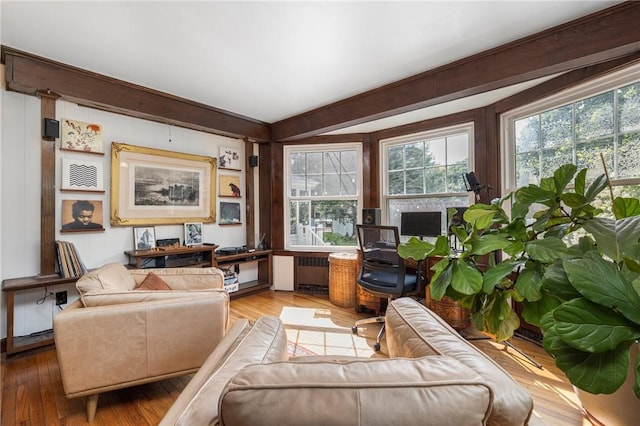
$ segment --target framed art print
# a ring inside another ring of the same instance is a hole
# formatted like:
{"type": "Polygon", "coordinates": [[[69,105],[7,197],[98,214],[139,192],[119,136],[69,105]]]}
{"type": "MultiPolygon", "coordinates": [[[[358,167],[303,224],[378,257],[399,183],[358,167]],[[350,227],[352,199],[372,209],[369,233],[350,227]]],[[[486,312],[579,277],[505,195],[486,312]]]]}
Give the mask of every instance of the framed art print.
{"type": "Polygon", "coordinates": [[[104,179],[103,166],[102,162],[96,162],[79,159],[62,158],[62,174],[61,190],[72,191],[104,192],[104,179]]]}
{"type": "Polygon", "coordinates": [[[68,119],[62,119],[61,142],[61,150],[79,151],[103,155],[102,129],[99,124],[89,123],[68,119]]]}
{"type": "Polygon", "coordinates": [[[102,201],[90,200],[62,200],[62,223],[61,232],[100,232],[105,230],[103,227],[103,208],[102,201]]]}
{"type": "Polygon", "coordinates": [[[241,193],[240,182],[240,176],[227,175],[219,174],[219,197],[234,197],[239,198],[243,195],[241,193]]]}
{"type": "Polygon", "coordinates": [[[219,152],[219,167],[222,169],[226,169],[241,170],[242,166],[238,149],[227,147],[220,147],[219,152]]]}
{"type": "Polygon", "coordinates": [[[220,212],[219,225],[228,225],[241,224],[240,203],[226,202],[220,202],[220,212]]]}
{"type": "Polygon", "coordinates": [[[217,162],[216,158],[136,146],[113,142],[111,154],[111,226],[175,224],[195,221],[207,223],[215,222],[216,212],[216,167],[217,162]]]}
{"type": "Polygon", "coordinates": [[[156,247],[156,243],[155,228],[151,226],[145,227],[133,227],[134,235],[134,246],[135,250],[148,250],[152,249],[156,247]]]}
{"type": "Polygon", "coordinates": [[[203,224],[200,222],[190,222],[184,224],[184,241],[186,246],[202,245],[203,241],[203,224]]]}

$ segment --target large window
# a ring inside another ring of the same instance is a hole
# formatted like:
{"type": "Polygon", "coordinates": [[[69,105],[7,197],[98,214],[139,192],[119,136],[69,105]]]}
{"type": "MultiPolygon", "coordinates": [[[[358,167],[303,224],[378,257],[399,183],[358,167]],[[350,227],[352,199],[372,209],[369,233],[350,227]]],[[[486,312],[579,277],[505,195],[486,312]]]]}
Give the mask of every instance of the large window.
{"type": "Polygon", "coordinates": [[[640,190],[640,65],[636,65],[508,113],[503,116],[505,164],[504,193],[532,183],[539,183],[541,177],[550,176],[557,167],[566,163],[576,164],[580,168],[587,167],[592,178],[604,172],[602,157],[617,193],[638,197],[640,190]]]}
{"type": "Polygon", "coordinates": [[[361,144],[336,144],[327,146],[286,146],[284,150],[286,205],[289,220],[286,224],[286,248],[297,250],[311,249],[316,250],[335,250],[337,246],[354,248],[357,244],[357,238],[355,226],[361,204],[362,156],[361,144]]]}
{"type": "MultiPolygon", "coordinates": [[[[447,208],[469,206],[469,194],[466,190],[463,175],[470,171],[473,135],[473,124],[467,124],[381,141],[383,195],[386,223],[401,228],[401,212],[441,212],[441,232],[445,235],[447,228],[447,208]]],[[[408,238],[404,235],[403,240],[408,238]]]]}

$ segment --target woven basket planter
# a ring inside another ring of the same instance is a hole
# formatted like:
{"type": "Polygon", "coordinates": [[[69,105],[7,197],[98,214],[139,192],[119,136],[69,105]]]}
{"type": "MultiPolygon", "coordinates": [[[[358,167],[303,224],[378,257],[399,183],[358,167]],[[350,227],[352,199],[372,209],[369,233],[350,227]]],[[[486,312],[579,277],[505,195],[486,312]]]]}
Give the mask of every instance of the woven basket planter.
{"type": "Polygon", "coordinates": [[[356,253],[333,253],[328,256],[329,264],[329,299],[334,305],[342,307],[354,307],[356,304],[356,283],[358,272],[358,259],[356,253]]]}

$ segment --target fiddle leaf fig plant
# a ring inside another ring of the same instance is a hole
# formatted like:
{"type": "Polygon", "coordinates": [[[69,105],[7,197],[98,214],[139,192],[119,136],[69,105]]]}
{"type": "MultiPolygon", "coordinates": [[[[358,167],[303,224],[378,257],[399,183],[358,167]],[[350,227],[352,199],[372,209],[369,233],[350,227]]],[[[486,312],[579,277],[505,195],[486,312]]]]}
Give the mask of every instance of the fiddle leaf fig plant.
{"type": "MultiPolygon", "coordinates": [[[[558,168],[552,176],[541,179],[540,184],[527,186],[489,204],[478,203],[469,207],[464,214],[464,225],[450,227],[463,249],[459,251],[452,250],[447,237],[441,236],[431,243],[414,238],[399,246],[399,256],[421,260],[430,257],[439,259],[432,268],[433,274],[430,284],[430,296],[437,301],[446,296],[457,301],[471,312],[471,319],[476,328],[494,335],[497,341],[509,340],[520,325],[520,320],[513,307],[513,301],[523,303],[522,316],[526,322],[540,326],[543,332],[543,346],[575,386],[592,393],[610,393],[617,389],[626,378],[630,361],[629,350],[640,338],[640,205],[639,199],[615,198],[610,206],[616,218],[604,218],[597,197],[609,184],[605,174],[587,183],[587,169],[578,170],[575,165],[567,164],[558,168]],[[510,205],[510,215],[504,206],[510,205]]],[[[640,399],[640,362],[636,362],[636,394],[640,399]]]]}

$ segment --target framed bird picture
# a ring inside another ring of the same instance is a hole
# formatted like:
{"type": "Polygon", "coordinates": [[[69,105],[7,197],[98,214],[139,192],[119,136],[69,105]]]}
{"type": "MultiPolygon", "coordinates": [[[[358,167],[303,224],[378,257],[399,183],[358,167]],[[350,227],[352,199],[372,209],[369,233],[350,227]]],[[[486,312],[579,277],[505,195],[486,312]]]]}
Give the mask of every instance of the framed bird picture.
{"type": "Polygon", "coordinates": [[[219,197],[229,197],[240,198],[242,197],[240,183],[240,177],[232,175],[222,175],[222,173],[219,177],[219,197]]]}

